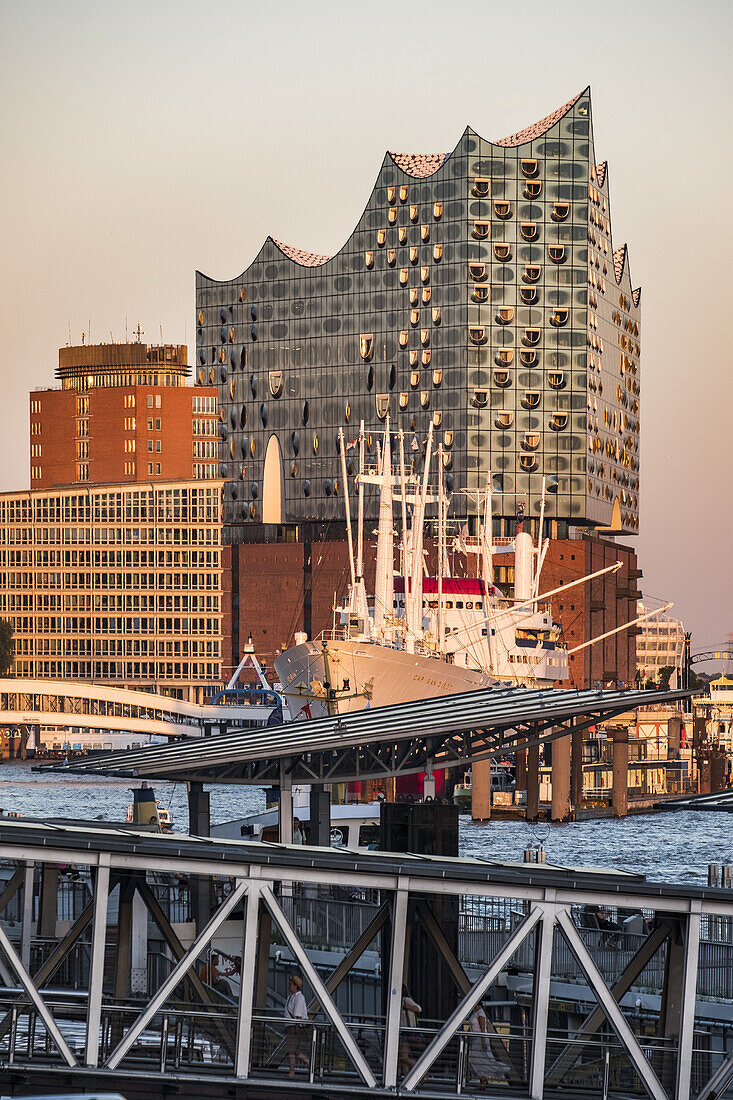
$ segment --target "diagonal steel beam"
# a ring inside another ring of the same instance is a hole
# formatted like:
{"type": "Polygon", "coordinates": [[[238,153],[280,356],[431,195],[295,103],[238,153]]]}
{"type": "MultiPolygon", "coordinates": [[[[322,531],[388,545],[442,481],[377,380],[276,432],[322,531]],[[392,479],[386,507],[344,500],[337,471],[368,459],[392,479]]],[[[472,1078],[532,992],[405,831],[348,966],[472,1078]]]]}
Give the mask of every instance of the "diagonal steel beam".
{"type": "MultiPolygon", "coordinates": [[[[390,915],[390,907],[388,902],[384,902],[377,911],[374,917],[367,926],[347,954],[329,976],[326,981],[325,986],[329,994],[333,993],[388,920],[390,915]]],[[[314,997],[308,1006],[309,1015],[319,1004],[318,997],[314,997]]]]}
{"type": "Polygon", "coordinates": [[[544,1093],[545,1063],[547,1044],[547,1032],[549,1009],[555,911],[555,907],[548,905],[543,907],[543,913],[539,941],[535,936],[535,951],[532,1002],[532,1042],[529,1075],[529,1094],[532,1100],[542,1100],[544,1093]]]}
{"type": "Polygon", "coordinates": [[[314,967],[269,886],[265,885],[262,889],[262,898],[279,928],[287,944],[295,957],[317,996],[326,1014],[331,1021],[348,1054],[360,1075],[369,1088],[376,1088],[376,1081],[349,1029],[333,1002],[321,978],[314,967]]]}
{"type": "Polygon", "coordinates": [[[23,862],[20,862],[14,873],[0,895],[0,912],[2,912],[24,883],[25,871],[23,862]]]}
{"type": "MultiPolygon", "coordinates": [[[[586,1043],[590,1041],[606,1020],[606,1014],[600,1006],[593,1010],[573,1037],[573,1043],[565,1047],[557,1057],[547,1073],[545,1084],[550,1085],[557,1085],[567,1071],[573,1066],[584,1050],[586,1043]]],[[[618,1003],[622,999],[669,936],[671,928],[669,924],[659,923],[641,945],[611,989],[611,994],[618,1003]]]]}
{"type": "Polygon", "coordinates": [[[406,1092],[411,1092],[416,1088],[449,1043],[462,1023],[471,1013],[517,949],[528,936],[543,915],[541,906],[535,906],[512,933],[490,964],[468,994],[461,1000],[454,1011],[403,1080],[402,1087],[406,1092]]]}
{"type": "Polygon", "coordinates": [[[193,966],[201,952],[211,941],[218,930],[242,898],[247,888],[247,881],[243,880],[237,885],[184,954],[143,1011],[128,1030],[105,1064],[106,1069],[114,1070],[129,1051],[145,1028],[178,984],[185,973],[193,966]]]}
{"type": "Polygon", "coordinates": [[[396,1088],[399,1046],[399,1035],[402,1006],[402,989],[405,967],[405,953],[407,934],[408,890],[403,887],[394,892],[391,910],[391,936],[390,967],[385,1034],[384,1057],[384,1087],[390,1089],[396,1088]]]}
{"type": "Polygon", "coordinates": [[[640,1046],[638,1041],[574,925],[569,913],[565,910],[557,913],[557,922],[571,950],[581,967],[590,986],[613,1028],[628,1054],[640,1079],[653,1100],[669,1100],[657,1076],[640,1046]]]}
{"type": "Polygon", "coordinates": [[[724,1058],[716,1071],[698,1095],[697,1100],[719,1100],[723,1095],[727,1087],[733,1078],[733,1048],[724,1058]]]}
{"type": "Polygon", "coordinates": [[[109,858],[108,853],[102,853],[97,869],[93,903],[94,907],[90,966],[89,971],[89,989],[87,1009],[85,1060],[87,1066],[94,1067],[98,1065],[104,975],[104,969],[110,875],[109,858]]]}
{"type": "MultiPolygon", "coordinates": [[[[415,911],[424,927],[443,959],[460,993],[465,996],[470,990],[473,984],[448,941],[429,904],[419,899],[415,905],[415,911]]],[[[522,1075],[513,1061],[509,1051],[500,1037],[492,1020],[487,1016],[486,1021],[487,1032],[496,1038],[491,1051],[506,1065],[510,1083],[517,1085],[521,1083],[522,1075]]]]}
{"type": "Polygon", "coordinates": [[[46,1029],[68,1066],[73,1067],[79,1066],[77,1061],[67,1044],[52,1014],[44,1002],[34,981],[23,965],[5,931],[0,924],[0,946],[34,1006],[46,1029]]]}

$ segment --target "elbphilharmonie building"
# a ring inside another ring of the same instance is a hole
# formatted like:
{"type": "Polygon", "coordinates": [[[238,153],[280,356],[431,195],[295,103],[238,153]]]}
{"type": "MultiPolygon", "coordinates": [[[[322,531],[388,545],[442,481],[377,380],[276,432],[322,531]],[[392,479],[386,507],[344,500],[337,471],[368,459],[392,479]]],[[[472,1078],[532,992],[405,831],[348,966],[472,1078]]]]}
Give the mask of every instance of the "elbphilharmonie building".
{"type": "MultiPolygon", "coordinates": [[[[270,236],[241,276],[223,281],[197,274],[197,382],[218,385],[221,422],[220,472],[225,481],[224,519],[230,542],[252,539],[262,524],[315,526],[344,518],[339,429],[350,443],[364,421],[367,447],[375,458],[388,413],[391,430],[402,433],[408,462],[420,469],[430,424],[453,514],[462,523],[477,507],[469,491],[493,484],[495,517],[509,521],[523,502],[527,517],[538,517],[545,484],[545,513],[554,537],[564,537],[570,526],[635,534],[639,524],[640,291],[631,285],[627,248],[612,235],[608,169],[595,155],[589,88],[538,123],[493,142],[467,127],[452,152],[420,154],[386,153],[367,204],[346,242],[333,257],[299,250],[270,236]]],[[[366,505],[376,515],[376,494],[366,505]]],[[[350,456],[346,476],[357,473],[350,456]]]]}

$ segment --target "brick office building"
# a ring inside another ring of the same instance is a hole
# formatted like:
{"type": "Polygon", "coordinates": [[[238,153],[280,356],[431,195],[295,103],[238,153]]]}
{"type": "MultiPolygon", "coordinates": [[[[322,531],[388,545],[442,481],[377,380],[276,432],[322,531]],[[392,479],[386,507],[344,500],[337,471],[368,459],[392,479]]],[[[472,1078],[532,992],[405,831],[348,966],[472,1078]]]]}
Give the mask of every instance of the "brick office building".
{"type": "Polygon", "coordinates": [[[60,348],[57,375],[61,382],[61,389],[36,390],[30,394],[30,480],[32,489],[46,489],[64,485],[121,483],[167,480],[216,479],[218,471],[217,389],[186,386],[189,369],[185,345],[148,346],[142,343],[122,343],[60,348]]]}

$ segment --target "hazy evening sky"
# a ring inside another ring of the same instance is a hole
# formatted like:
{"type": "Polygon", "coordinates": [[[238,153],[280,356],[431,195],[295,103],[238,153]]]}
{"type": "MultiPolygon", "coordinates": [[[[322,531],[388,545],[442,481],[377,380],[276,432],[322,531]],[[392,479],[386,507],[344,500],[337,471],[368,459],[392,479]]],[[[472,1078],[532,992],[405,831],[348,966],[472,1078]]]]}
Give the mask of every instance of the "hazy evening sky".
{"type": "Polygon", "coordinates": [[[646,595],[670,599],[693,636],[694,649],[722,642],[733,628],[732,377],[733,154],[731,140],[733,6],[727,2],[526,0],[521,4],[494,0],[327,2],[0,0],[1,362],[4,391],[0,411],[3,489],[28,487],[28,390],[52,384],[59,347],[89,331],[93,342],[124,339],[140,321],[146,342],[194,342],[194,272],[230,279],[247,267],[268,233],[301,248],[332,254],[350,234],[368,197],[385,149],[414,152],[449,151],[468,122],[485,138],[496,139],[538,120],[591,83],[596,153],[609,161],[614,247],[628,240],[633,284],[642,286],[641,535],[636,541],[646,595]]]}

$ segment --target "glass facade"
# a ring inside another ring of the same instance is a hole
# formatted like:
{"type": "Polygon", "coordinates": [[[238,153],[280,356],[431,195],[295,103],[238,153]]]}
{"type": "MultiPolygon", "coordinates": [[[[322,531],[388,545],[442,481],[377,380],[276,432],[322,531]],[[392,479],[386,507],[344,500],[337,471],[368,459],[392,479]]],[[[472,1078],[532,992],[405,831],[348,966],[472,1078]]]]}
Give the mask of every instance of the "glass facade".
{"type": "MultiPolygon", "coordinates": [[[[544,479],[547,519],[634,533],[638,530],[639,456],[639,292],[632,289],[626,251],[612,246],[607,171],[594,154],[588,89],[544,121],[494,144],[467,129],[450,155],[387,154],[363,214],[345,246],[332,258],[301,252],[268,238],[259,254],[239,279],[222,282],[197,274],[196,384],[218,386],[220,414],[219,473],[225,480],[223,511],[232,541],[245,525],[263,522],[265,456],[271,436],[278,438],[284,477],[282,522],[341,520],[344,504],[337,434],[342,427],[348,444],[365,422],[368,449],[373,456],[388,412],[393,430],[404,432],[407,459],[420,469],[430,422],[443,449],[443,474],[454,518],[462,519],[476,508],[471,496],[458,490],[483,488],[490,477],[496,494],[494,512],[511,518],[522,501],[530,518],[539,514],[544,479]]],[[[376,515],[376,494],[367,499],[367,513],[376,515]]]]}

